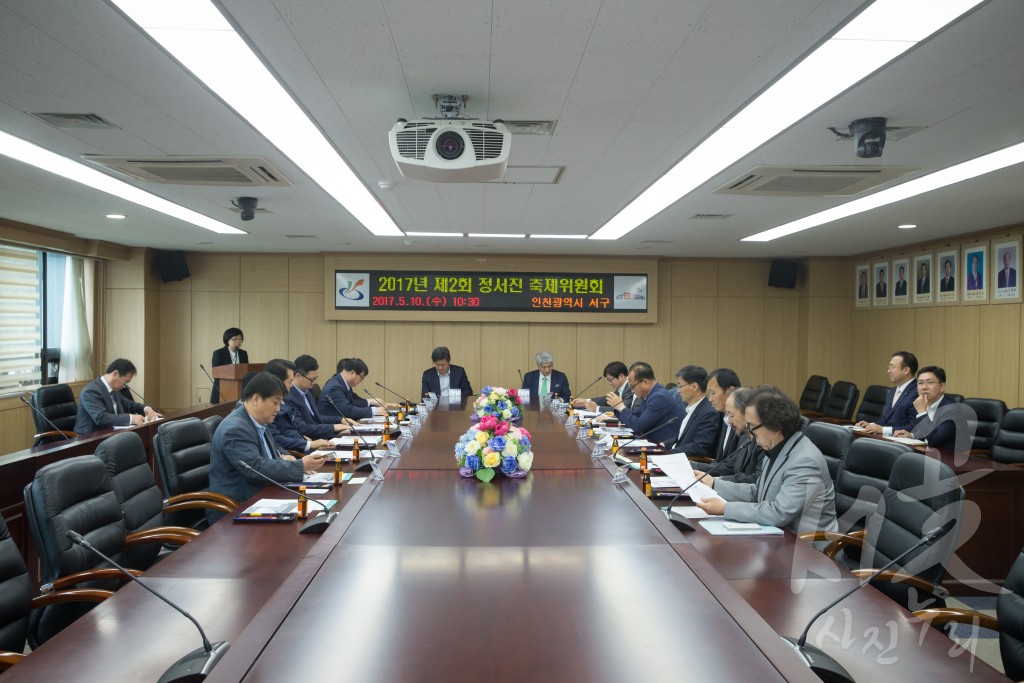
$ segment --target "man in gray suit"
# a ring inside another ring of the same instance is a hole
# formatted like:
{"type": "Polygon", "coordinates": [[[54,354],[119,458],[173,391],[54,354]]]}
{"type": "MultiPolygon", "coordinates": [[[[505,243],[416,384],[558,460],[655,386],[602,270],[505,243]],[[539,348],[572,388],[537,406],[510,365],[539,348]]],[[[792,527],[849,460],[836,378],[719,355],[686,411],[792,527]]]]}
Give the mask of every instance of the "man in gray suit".
{"type": "Polygon", "coordinates": [[[630,409],[634,401],[634,395],[628,381],[628,369],[626,365],[618,360],[607,364],[604,369],[603,375],[613,389],[604,396],[589,398],[577,398],[572,401],[574,408],[582,408],[586,410],[605,412],[610,410],[609,398],[614,394],[621,398],[630,409]]]}
{"type": "Polygon", "coordinates": [[[748,430],[767,453],[762,462],[762,470],[756,483],[741,483],[712,479],[711,486],[725,499],[709,499],[696,504],[711,515],[724,515],[726,519],[787,528],[796,533],[820,529],[834,531],[838,529],[835,507],[835,493],[826,463],[822,454],[801,431],[802,422],[798,406],[775,387],[761,386],[757,390],[744,411],[748,430]]]}
{"type": "Polygon", "coordinates": [[[130,360],[119,358],[109,364],[104,374],[88,384],[80,395],[74,430],[76,434],[86,434],[115,427],[123,427],[142,424],[160,417],[153,408],[126,398],[121,392],[136,375],[136,367],[130,360]]]}

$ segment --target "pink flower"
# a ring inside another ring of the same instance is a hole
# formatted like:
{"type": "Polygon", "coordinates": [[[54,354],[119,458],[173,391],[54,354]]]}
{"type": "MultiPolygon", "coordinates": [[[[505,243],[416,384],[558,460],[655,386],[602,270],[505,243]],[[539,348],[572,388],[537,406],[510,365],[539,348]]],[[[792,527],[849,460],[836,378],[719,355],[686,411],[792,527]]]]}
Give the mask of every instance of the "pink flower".
{"type": "Polygon", "coordinates": [[[515,398],[518,396],[518,390],[514,388],[510,388],[507,393],[510,397],[515,398]]]}
{"type": "Polygon", "coordinates": [[[493,432],[495,436],[502,436],[506,434],[509,430],[510,425],[507,421],[503,421],[494,426],[493,432]]]}
{"type": "Polygon", "coordinates": [[[479,423],[479,428],[484,431],[494,430],[498,423],[497,418],[493,416],[489,415],[482,418],[479,423]]]}
{"type": "Polygon", "coordinates": [[[530,433],[529,433],[527,429],[520,427],[520,430],[523,436],[532,441],[532,437],[530,433]]]}

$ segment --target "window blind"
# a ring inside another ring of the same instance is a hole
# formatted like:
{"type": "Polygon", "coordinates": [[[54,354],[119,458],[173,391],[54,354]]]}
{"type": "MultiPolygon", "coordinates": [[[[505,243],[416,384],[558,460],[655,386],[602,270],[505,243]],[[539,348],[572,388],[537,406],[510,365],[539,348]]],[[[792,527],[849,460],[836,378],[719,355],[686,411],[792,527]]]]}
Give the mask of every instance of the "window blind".
{"type": "Polygon", "coordinates": [[[24,387],[39,385],[41,377],[40,363],[41,335],[41,306],[40,251],[21,248],[0,244],[0,394],[14,393],[24,387]]]}

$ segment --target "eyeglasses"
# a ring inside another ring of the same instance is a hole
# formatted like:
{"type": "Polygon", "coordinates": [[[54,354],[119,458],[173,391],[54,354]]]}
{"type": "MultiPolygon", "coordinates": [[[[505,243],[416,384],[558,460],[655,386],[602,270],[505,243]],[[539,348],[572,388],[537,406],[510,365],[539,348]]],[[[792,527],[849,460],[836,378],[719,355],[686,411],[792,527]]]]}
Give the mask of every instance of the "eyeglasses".
{"type": "Polygon", "coordinates": [[[240,336],[236,336],[231,338],[230,337],[229,341],[241,342],[244,341],[244,337],[240,336]]]}
{"type": "Polygon", "coordinates": [[[312,377],[301,372],[296,371],[296,375],[305,379],[313,383],[314,383],[318,380],[318,376],[312,377]]]}
{"type": "Polygon", "coordinates": [[[746,430],[751,434],[765,425],[762,424],[754,425],[748,422],[749,423],[745,423],[746,430]]]}
{"type": "Polygon", "coordinates": [[[917,383],[918,386],[933,386],[941,383],[936,380],[918,380],[917,383]]]}

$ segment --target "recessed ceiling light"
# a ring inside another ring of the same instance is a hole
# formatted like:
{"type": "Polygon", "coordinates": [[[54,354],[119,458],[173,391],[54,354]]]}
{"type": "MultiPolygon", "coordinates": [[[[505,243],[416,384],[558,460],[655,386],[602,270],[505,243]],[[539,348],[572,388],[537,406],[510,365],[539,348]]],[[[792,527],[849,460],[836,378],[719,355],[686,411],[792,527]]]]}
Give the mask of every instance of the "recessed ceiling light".
{"type": "Polygon", "coordinates": [[[899,230],[900,229],[912,229],[917,227],[917,225],[915,224],[902,224],[898,225],[899,230]]]}
{"type": "Polygon", "coordinates": [[[108,214],[105,216],[109,219],[113,219],[118,220],[125,219],[126,216],[122,214],[108,214]]]}
{"type": "Polygon", "coordinates": [[[208,0],[186,0],[158,3],[147,0],[110,0],[145,32],[291,160],[373,234],[381,236],[404,236],[392,218],[323,134],[276,79],[214,4],[208,0]]]}
{"type": "Polygon", "coordinates": [[[588,236],[584,234],[532,234],[528,236],[532,239],[567,239],[571,240],[578,239],[586,239],[588,236]]]}
{"type": "Polygon", "coordinates": [[[468,237],[481,238],[507,238],[511,239],[518,238],[525,238],[526,234],[497,233],[468,233],[468,237]]]}
{"type": "Polygon", "coordinates": [[[409,236],[418,237],[464,237],[464,233],[436,232],[425,232],[407,231],[405,234],[409,236]]]}

